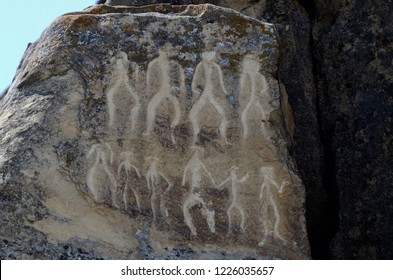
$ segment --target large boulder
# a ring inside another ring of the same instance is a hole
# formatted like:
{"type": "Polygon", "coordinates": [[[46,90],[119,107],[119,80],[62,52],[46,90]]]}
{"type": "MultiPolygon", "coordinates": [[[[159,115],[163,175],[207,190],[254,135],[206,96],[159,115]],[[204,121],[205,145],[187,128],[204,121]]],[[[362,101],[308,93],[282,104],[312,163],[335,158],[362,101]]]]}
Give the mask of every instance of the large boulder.
{"type": "Polygon", "coordinates": [[[393,244],[390,237],[393,233],[391,216],[393,174],[391,170],[393,155],[391,126],[392,98],[391,57],[392,51],[391,36],[392,30],[391,1],[317,0],[240,0],[236,1],[218,0],[109,0],[104,2],[111,5],[136,5],[161,2],[170,2],[174,4],[209,3],[231,8],[258,19],[264,19],[274,24],[277,31],[280,50],[278,77],[288,94],[288,99],[294,113],[294,131],[292,151],[300,174],[306,189],[306,213],[308,233],[313,258],[392,258],[393,244]]]}
{"type": "Polygon", "coordinates": [[[317,66],[314,55],[314,44],[311,33],[317,11],[315,10],[314,1],[294,0],[239,0],[235,1],[221,0],[106,0],[98,2],[114,6],[136,6],[161,3],[182,4],[198,4],[209,3],[233,9],[251,17],[273,23],[276,29],[280,52],[277,76],[282,88],[287,92],[288,101],[292,108],[294,124],[293,133],[293,144],[291,148],[291,152],[296,161],[299,172],[306,189],[306,217],[308,234],[311,247],[311,251],[314,258],[330,258],[330,242],[337,232],[338,220],[338,195],[336,189],[332,184],[332,162],[330,158],[331,150],[322,143],[319,98],[317,94],[316,75],[315,71],[317,66]]]}
{"type": "Polygon", "coordinates": [[[277,81],[278,45],[273,26],[228,9],[207,5],[176,6],[158,5],[135,7],[97,5],[79,13],[67,14],[57,19],[27,51],[11,87],[1,102],[0,129],[0,170],[2,258],[132,258],[137,259],[166,258],[176,259],[219,258],[266,258],[301,259],[310,257],[305,224],[304,187],[289,152],[293,128],[293,121],[285,90],[277,81]]]}

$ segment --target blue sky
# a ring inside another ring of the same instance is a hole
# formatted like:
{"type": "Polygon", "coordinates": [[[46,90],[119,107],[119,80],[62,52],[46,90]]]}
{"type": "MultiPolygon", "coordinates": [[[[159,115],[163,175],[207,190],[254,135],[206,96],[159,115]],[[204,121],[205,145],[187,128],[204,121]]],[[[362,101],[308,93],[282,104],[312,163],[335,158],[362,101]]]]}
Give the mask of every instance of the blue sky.
{"type": "Polygon", "coordinates": [[[80,11],[89,6],[95,4],[95,0],[4,0],[0,0],[0,34],[1,38],[0,51],[0,94],[10,85],[15,74],[18,65],[26,48],[28,43],[36,41],[44,30],[54,19],[63,14],[69,12],[80,11]]]}

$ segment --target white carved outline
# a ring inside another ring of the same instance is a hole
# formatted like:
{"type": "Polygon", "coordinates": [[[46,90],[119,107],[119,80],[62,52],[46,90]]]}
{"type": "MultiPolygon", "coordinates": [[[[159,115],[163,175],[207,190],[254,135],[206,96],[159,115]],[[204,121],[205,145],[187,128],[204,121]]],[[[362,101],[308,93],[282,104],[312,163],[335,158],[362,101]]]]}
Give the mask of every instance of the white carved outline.
{"type": "Polygon", "coordinates": [[[124,151],[120,153],[120,158],[121,162],[118,167],[118,176],[120,177],[122,171],[124,170],[126,174],[126,181],[123,192],[123,197],[124,207],[126,211],[128,207],[128,203],[127,198],[129,190],[131,190],[136,200],[137,206],[139,211],[141,211],[140,197],[136,190],[132,187],[130,183],[131,179],[130,172],[131,174],[132,169],[134,169],[138,177],[141,178],[138,168],[130,162],[134,159],[134,156],[132,152],[128,151],[124,151]]]}
{"type": "Polygon", "coordinates": [[[160,201],[160,212],[162,216],[167,218],[169,216],[168,209],[166,208],[164,200],[161,198],[161,194],[158,193],[157,189],[159,182],[160,177],[165,180],[168,186],[162,195],[167,195],[171,191],[173,187],[173,183],[157,168],[157,163],[162,162],[158,158],[154,157],[147,157],[147,159],[150,164],[145,176],[148,188],[151,192],[151,205],[153,216],[153,224],[157,223],[157,214],[156,205],[157,201],[160,201]]]}
{"type": "MultiPolygon", "coordinates": [[[[126,66],[129,62],[127,56],[124,52],[120,52],[115,60],[112,77],[106,94],[108,107],[109,117],[108,128],[115,128],[116,110],[117,110],[115,102],[116,95],[124,91],[132,97],[134,101],[134,105],[131,109],[130,117],[131,125],[131,133],[134,133],[138,119],[139,110],[141,105],[140,104],[140,98],[135,92],[131,85],[128,74],[128,70],[126,66]]],[[[138,66],[136,72],[140,71],[138,66]]],[[[134,75],[138,76],[138,72],[134,75]]]]}
{"type": "Polygon", "coordinates": [[[200,154],[203,150],[198,147],[192,146],[195,151],[192,157],[188,162],[184,170],[182,182],[182,186],[185,185],[188,177],[187,174],[190,173],[191,177],[190,188],[187,194],[182,207],[186,225],[188,226],[191,231],[191,236],[196,236],[197,232],[192,220],[190,209],[194,206],[200,204],[202,205],[202,210],[205,217],[210,231],[213,233],[215,232],[215,222],[214,217],[215,211],[210,209],[212,208],[212,202],[206,203],[200,196],[199,189],[201,188],[200,184],[202,179],[201,171],[205,171],[208,176],[212,182],[213,186],[215,186],[214,180],[210,173],[206,167],[200,159],[200,154]]]}
{"type": "Polygon", "coordinates": [[[246,78],[248,77],[250,81],[251,85],[250,90],[250,96],[248,100],[247,104],[241,114],[241,120],[243,131],[242,138],[245,139],[248,137],[249,129],[247,119],[249,112],[252,107],[256,107],[260,112],[262,119],[262,131],[266,130],[265,129],[265,123],[268,119],[268,115],[265,111],[258,97],[268,94],[268,85],[265,76],[260,73],[260,65],[257,59],[250,55],[246,55],[244,58],[242,63],[243,67],[243,71],[241,75],[240,82],[240,94],[242,95],[246,94],[244,90],[246,78]],[[257,86],[258,80],[262,85],[262,87],[257,86]]]}
{"type": "Polygon", "coordinates": [[[87,159],[91,159],[95,154],[95,160],[92,166],[88,169],[86,178],[86,182],[90,192],[93,196],[96,201],[99,202],[101,201],[99,194],[100,191],[96,185],[96,179],[97,173],[100,173],[100,166],[101,166],[109,180],[110,183],[108,187],[112,197],[112,202],[115,207],[119,208],[116,197],[117,192],[118,188],[116,178],[109,167],[109,165],[113,163],[114,158],[112,149],[108,143],[104,144],[96,144],[92,145],[92,146],[87,154],[87,159]],[[109,158],[109,164],[108,161],[108,150],[110,155],[109,158]]]}
{"type": "Polygon", "coordinates": [[[198,120],[199,113],[205,104],[208,102],[212,105],[221,117],[221,123],[220,121],[219,131],[221,136],[224,140],[226,144],[229,144],[227,140],[226,134],[226,130],[228,123],[226,118],[224,109],[220,105],[216,99],[214,95],[214,88],[212,78],[212,74],[215,68],[218,71],[220,87],[223,92],[228,95],[224,85],[222,71],[220,67],[216,62],[217,60],[217,56],[216,52],[212,51],[202,52],[202,60],[196,67],[192,82],[191,88],[194,95],[200,95],[199,100],[194,104],[189,113],[189,117],[193,128],[193,142],[196,143],[198,139],[198,135],[200,131],[198,120]],[[202,93],[198,88],[198,84],[204,79],[204,87],[202,93]]]}
{"type": "Polygon", "coordinates": [[[270,166],[261,167],[260,171],[263,177],[263,182],[261,186],[259,198],[261,202],[261,214],[262,222],[264,230],[264,234],[263,238],[258,244],[261,248],[266,242],[267,238],[271,235],[273,235],[273,238],[280,240],[284,245],[287,242],[279,232],[280,220],[280,216],[275,197],[274,190],[281,194],[284,188],[289,182],[285,180],[282,181],[281,185],[275,180],[274,175],[274,168],[270,166]],[[274,218],[274,226],[273,230],[270,230],[267,221],[269,217],[269,207],[273,208],[274,218]]]}
{"type": "Polygon", "coordinates": [[[232,233],[233,227],[232,221],[232,217],[234,209],[237,209],[241,216],[241,220],[240,227],[242,232],[245,233],[245,215],[244,210],[240,204],[239,206],[238,199],[238,183],[243,184],[249,177],[249,172],[239,180],[237,176],[238,167],[233,166],[229,169],[230,175],[220,184],[216,188],[220,190],[227,188],[229,186],[225,184],[230,181],[231,183],[230,195],[231,203],[227,210],[228,224],[228,235],[232,233]]]}
{"type": "Polygon", "coordinates": [[[180,104],[177,98],[172,93],[171,81],[170,77],[171,69],[170,64],[173,63],[176,65],[180,74],[180,82],[179,93],[181,94],[185,92],[185,78],[183,69],[179,63],[175,61],[171,61],[168,59],[169,55],[165,50],[168,49],[168,46],[163,50],[159,50],[159,56],[151,61],[148,65],[147,72],[147,82],[148,92],[152,91],[151,87],[152,71],[155,70],[160,72],[160,87],[156,93],[153,97],[149,102],[147,108],[147,125],[146,130],[143,134],[147,136],[150,135],[153,128],[156,115],[156,111],[158,106],[164,99],[168,99],[172,103],[175,113],[175,115],[172,121],[170,126],[171,130],[171,139],[174,144],[176,143],[174,135],[174,129],[178,124],[180,120],[181,114],[180,104]]]}

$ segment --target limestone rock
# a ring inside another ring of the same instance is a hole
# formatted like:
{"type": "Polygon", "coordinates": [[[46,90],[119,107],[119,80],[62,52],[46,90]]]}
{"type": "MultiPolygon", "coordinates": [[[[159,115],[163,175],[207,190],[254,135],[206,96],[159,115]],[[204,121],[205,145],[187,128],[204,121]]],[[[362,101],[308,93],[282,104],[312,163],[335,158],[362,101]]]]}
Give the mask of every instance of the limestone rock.
{"type": "MultiPolygon", "coordinates": [[[[298,170],[306,189],[306,216],[308,235],[313,258],[330,258],[330,242],[337,232],[338,216],[337,193],[331,182],[333,176],[329,170],[333,169],[330,158],[331,152],[329,147],[324,147],[321,138],[321,131],[320,111],[322,107],[317,103],[319,99],[317,90],[315,69],[319,65],[314,60],[314,47],[311,34],[315,16],[314,1],[280,0],[239,0],[235,1],[223,0],[108,0],[103,2],[109,5],[119,6],[142,5],[162,3],[183,4],[198,4],[209,3],[237,10],[246,15],[273,23],[279,40],[280,56],[277,75],[281,86],[288,94],[288,101],[293,110],[293,121],[295,125],[293,129],[293,144],[291,148],[293,156],[296,161],[298,170]]],[[[328,10],[325,6],[320,10],[328,10]]],[[[329,22],[325,26],[329,28],[329,22]]]]}
{"type": "Polygon", "coordinates": [[[0,170],[2,258],[167,258],[171,259],[226,258],[269,258],[299,259],[310,258],[304,217],[304,187],[289,152],[291,137],[286,129],[293,129],[290,109],[276,79],[278,52],[277,40],[273,26],[228,9],[211,5],[124,7],[98,5],[79,13],[68,14],[58,18],[26,52],[14,82],[1,102],[0,129],[0,170]]]}
{"type": "Polygon", "coordinates": [[[293,110],[294,130],[292,151],[300,174],[306,189],[306,214],[308,233],[313,258],[365,258],[392,259],[393,243],[391,238],[393,231],[391,216],[393,174],[391,170],[393,156],[392,141],[392,100],[391,96],[392,80],[391,76],[392,46],[391,42],[392,22],[390,1],[318,0],[240,0],[236,1],[222,0],[107,0],[107,5],[133,5],[166,2],[175,4],[200,3],[210,3],[231,8],[258,19],[264,19],[274,24],[280,44],[280,56],[277,77],[288,93],[288,100],[293,110]]]}

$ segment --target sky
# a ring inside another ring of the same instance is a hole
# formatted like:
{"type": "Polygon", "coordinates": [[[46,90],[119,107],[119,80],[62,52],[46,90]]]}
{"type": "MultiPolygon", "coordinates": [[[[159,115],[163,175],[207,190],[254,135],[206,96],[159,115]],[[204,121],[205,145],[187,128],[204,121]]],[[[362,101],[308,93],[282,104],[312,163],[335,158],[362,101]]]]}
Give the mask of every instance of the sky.
{"type": "Polygon", "coordinates": [[[0,95],[11,83],[16,71],[18,65],[29,42],[33,42],[37,40],[46,27],[59,16],[65,13],[71,12],[80,11],[94,4],[95,0],[4,0],[0,0],[0,36],[1,40],[0,47],[0,95]]]}

